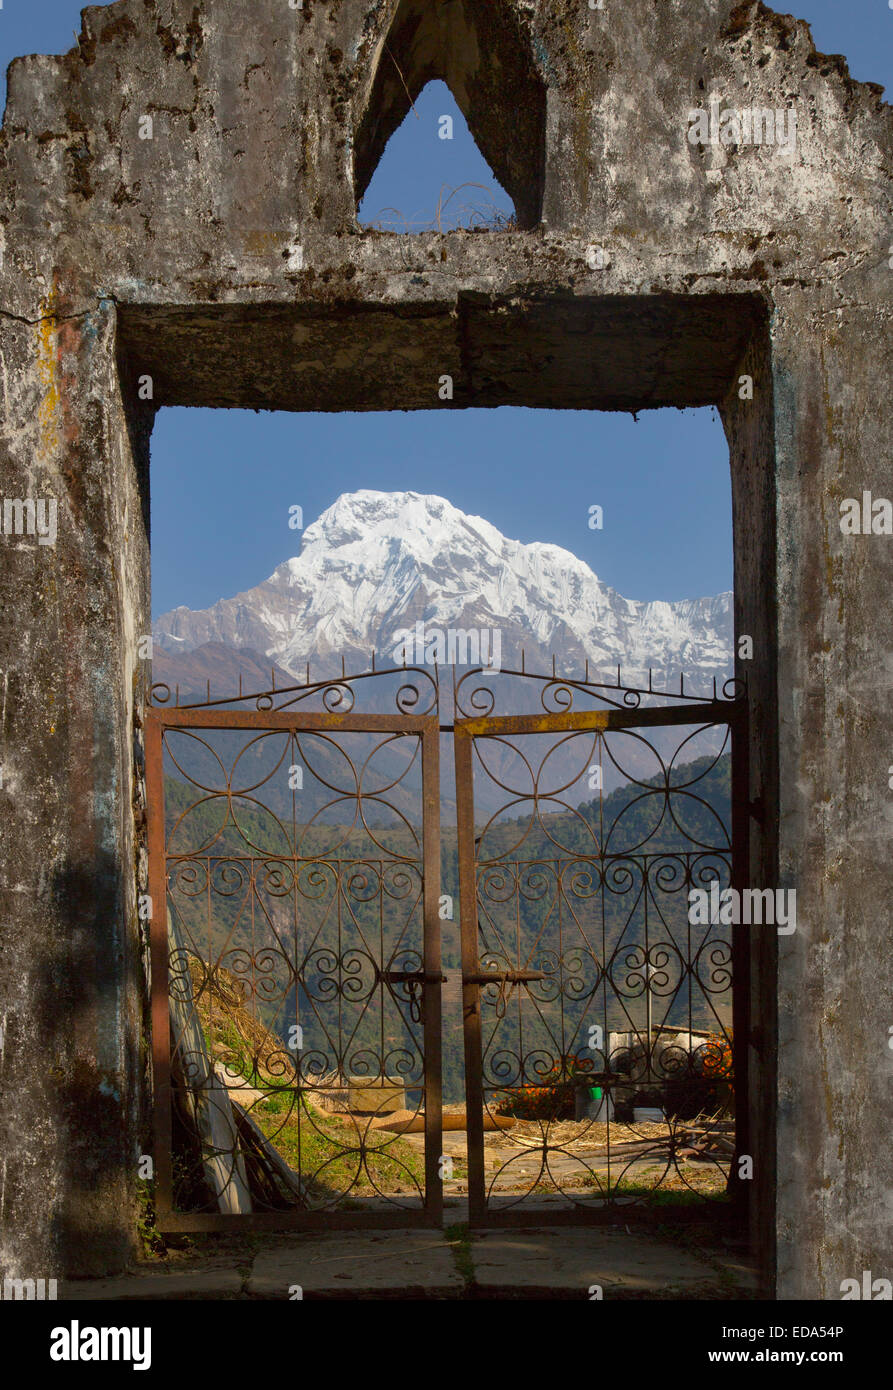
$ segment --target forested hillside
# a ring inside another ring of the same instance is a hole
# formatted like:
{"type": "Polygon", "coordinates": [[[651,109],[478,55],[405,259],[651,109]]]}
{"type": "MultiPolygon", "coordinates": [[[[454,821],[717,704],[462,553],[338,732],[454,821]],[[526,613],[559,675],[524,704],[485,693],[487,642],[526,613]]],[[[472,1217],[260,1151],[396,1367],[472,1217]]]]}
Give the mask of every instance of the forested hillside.
{"type": "MultiPolygon", "coordinates": [[[[645,1026],[643,944],[650,946],[652,1021],[714,1029],[729,1014],[727,943],[720,928],[691,928],[687,921],[687,890],[717,876],[726,884],[731,759],[702,759],[675,769],[670,794],[661,780],[621,787],[563,814],[523,815],[489,825],[477,849],[481,965],[541,971],[546,977],[501,998],[494,986],[484,992],[485,1051],[517,1058],[505,1085],[526,1069],[521,1057],[579,1050],[595,1022],[607,1031],[645,1026]]],[[[284,1038],[296,1022],[303,1028],[303,1064],[307,1075],[368,1070],[403,1074],[409,1084],[421,1084],[421,1024],[410,1016],[410,986],[400,981],[381,982],[378,971],[411,972],[422,966],[421,836],[408,825],[336,824],[281,820],[248,797],[203,796],[175,776],[165,781],[170,902],[192,951],[242,978],[257,1018],[284,1038]]],[[[450,899],[441,920],[444,968],[458,969],[460,910],[456,829],[446,824],[441,835],[441,894],[450,899]]],[[[444,1016],[444,1097],[451,1102],[462,1097],[462,1027],[458,1008],[444,1016]]]]}

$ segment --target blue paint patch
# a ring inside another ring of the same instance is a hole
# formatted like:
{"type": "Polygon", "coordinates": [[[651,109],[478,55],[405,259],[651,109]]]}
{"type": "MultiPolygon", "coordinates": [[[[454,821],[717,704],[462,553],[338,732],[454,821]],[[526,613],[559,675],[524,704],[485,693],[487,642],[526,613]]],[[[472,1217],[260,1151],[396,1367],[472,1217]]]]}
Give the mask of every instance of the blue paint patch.
{"type": "Polygon", "coordinates": [[[542,70],[545,77],[550,80],[555,77],[549,55],[541,39],[535,36],[533,40],[533,44],[535,56],[542,70]]]}

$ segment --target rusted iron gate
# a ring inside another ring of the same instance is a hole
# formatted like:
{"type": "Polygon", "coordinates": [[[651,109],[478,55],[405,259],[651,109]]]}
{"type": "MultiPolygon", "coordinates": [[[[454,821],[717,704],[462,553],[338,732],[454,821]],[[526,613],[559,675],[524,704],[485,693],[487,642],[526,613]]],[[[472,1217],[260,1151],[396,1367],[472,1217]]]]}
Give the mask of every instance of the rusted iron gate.
{"type": "MultiPolygon", "coordinates": [[[[718,1112],[704,1124],[703,1088],[746,1094],[747,990],[735,991],[733,1029],[710,1010],[711,996],[729,996],[733,971],[745,981],[746,927],[679,934],[664,921],[658,899],[699,884],[746,885],[747,798],[743,692],[730,682],[710,700],[612,684],[517,673],[468,672],[453,688],[453,724],[440,723],[437,670],[401,667],[217,701],[172,705],[168,688],[153,686],[146,722],[150,876],[157,1214],[162,1230],[440,1224],[449,1164],[442,1152],[439,740],[454,734],[470,1219],[475,1225],[595,1219],[617,1200],[636,1200],[688,1171],[684,1185],[702,1190],[680,1158],[685,1143],[710,1147],[716,1174],[730,1171],[730,1125],[718,1112]],[[659,730],[727,731],[699,774],[702,781],[731,749],[731,823],[709,843],[612,845],[612,829],[591,830],[612,794],[602,786],[583,817],[555,794],[593,786],[570,767],[567,754],[583,740],[583,777],[612,761],[614,741],[631,738],[657,758],[661,776],[624,768],[625,784],[650,805],[701,797],[673,781],[673,767],[695,735],[687,732],[671,758],[652,747],[659,730]],[[660,1099],[668,1086],[702,1111],[687,1129],[684,1104],[657,1124],[620,1124],[621,1101],[660,1099]],[[486,1166],[485,1134],[519,1118],[516,1141],[486,1166]],[[393,712],[358,713],[357,692],[388,691],[393,712]],[[611,906],[638,874],[640,891],[625,926],[611,906]],[[562,845],[563,815],[585,822],[591,842],[562,845]],[[494,688],[507,685],[509,709],[528,708],[536,688],[540,713],[496,714],[494,688]],[[525,815],[535,830],[521,855],[510,844],[525,815]],[[417,1133],[425,1140],[416,1165],[399,1141],[417,1133]],[[652,1004],[671,995],[673,1006],[655,1028],[652,1004]],[[521,786],[504,765],[520,758],[528,780],[521,786]],[[581,1120],[567,1140],[568,1105],[581,1120]],[[647,1021],[634,1012],[646,1000],[647,1021]]],[[[739,1104],[734,1151],[747,1152],[744,1110],[739,1104]]]]}
{"type": "Polygon", "coordinates": [[[393,714],[353,712],[364,676],[250,696],[254,710],[232,709],[233,700],[169,707],[170,690],[156,686],[146,720],[157,1216],[161,1230],[438,1224],[441,1216],[440,1139],[439,727],[436,680],[427,671],[398,672],[393,714]],[[390,1156],[397,1135],[377,1128],[398,1088],[406,1088],[425,1138],[424,1161],[416,1171],[390,1156]],[[351,1122],[328,1117],[327,1104],[343,1112],[353,1098],[365,1108],[351,1122]],[[341,1210],[357,1190],[364,1192],[366,1210],[341,1210]],[[311,810],[297,810],[301,799],[322,788],[311,810]]]}
{"type": "Polygon", "coordinates": [[[746,887],[749,804],[746,744],[746,691],[730,680],[709,700],[675,692],[626,688],[577,682],[519,672],[512,676],[539,688],[539,713],[498,715],[492,678],[482,685],[473,671],[456,688],[455,743],[468,1137],[468,1215],[473,1226],[597,1219],[608,1202],[637,1200],[663,1187],[744,1199],[735,1158],[749,1151],[746,1107],[733,1099],[747,1096],[748,926],[690,923],[687,891],[746,887]],[[723,752],[729,755],[729,822],[703,840],[680,817],[680,806],[709,808],[694,788],[714,771],[723,752]],[[606,824],[604,772],[623,763],[612,746],[620,738],[648,750],[650,770],[623,768],[630,790],[606,824]],[[506,1113],[528,1119],[527,1134],[485,1162],[485,1129],[506,1113]],[[579,811],[565,800],[567,789],[592,776],[598,810],[571,847],[562,843],[562,829],[581,829],[579,811]],[[726,731],[718,747],[681,777],[688,746],[714,731],[726,731]],[[476,789],[483,781],[500,787],[503,804],[482,817],[476,813],[476,789]],[[617,830],[644,803],[651,819],[627,844],[617,830]],[[681,731],[662,754],[654,747],[655,732],[681,731]],[[671,921],[665,903],[684,894],[687,908],[671,921]],[[573,743],[583,744],[580,771],[567,766],[573,743]],[[719,995],[732,1002],[722,1022],[713,1005],[719,995]],[[603,708],[573,708],[575,701],[594,696],[603,708]],[[656,1114],[640,1121],[636,1093],[656,1114]],[[510,753],[494,766],[484,749],[510,753]],[[623,1096],[627,1123],[617,1124],[623,1096]]]}

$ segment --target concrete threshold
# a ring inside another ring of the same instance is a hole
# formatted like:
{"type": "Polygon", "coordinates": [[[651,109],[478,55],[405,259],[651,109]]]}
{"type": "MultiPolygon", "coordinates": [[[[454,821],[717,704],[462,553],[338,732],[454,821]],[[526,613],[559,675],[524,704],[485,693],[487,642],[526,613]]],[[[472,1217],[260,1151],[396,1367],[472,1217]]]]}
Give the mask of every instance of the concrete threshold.
{"type": "Polygon", "coordinates": [[[61,1301],[267,1300],[323,1299],[327,1300],[640,1299],[730,1300],[754,1298],[757,1280],[748,1262],[725,1251],[686,1248],[646,1233],[587,1228],[544,1227],[534,1229],[470,1232],[454,1227],[445,1232],[412,1230],[335,1232],[258,1239],[250,1249],[209,1259],[198,1253],[174,1262],[147,1263],[113,1279],[65,1281],[59,1289],[61,1301]]]}

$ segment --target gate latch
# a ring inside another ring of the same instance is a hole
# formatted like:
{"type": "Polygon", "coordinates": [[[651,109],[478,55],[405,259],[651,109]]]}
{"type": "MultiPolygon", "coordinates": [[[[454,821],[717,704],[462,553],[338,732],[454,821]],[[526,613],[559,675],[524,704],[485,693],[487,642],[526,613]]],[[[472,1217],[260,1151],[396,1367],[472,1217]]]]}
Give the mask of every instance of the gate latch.
{"type": "Polygon", "coordinates": [[[493,982],[511,983],[538,980],[547,978],[546,972],[530,970],[504,971],[482,971],[478,973],[463,975],[463,982],[468,983],[487,984],[493,982]]]}
{"type": "Polygon", "coordinates": [[[447,983],[447,977],[439,973],[426,973],[422,971],[380,971],[379,978],[389,983],[403,983],[408,981],[426,983],[447,983]]]}
{"type": "Polygon", "coordinates": [[[484,985],[499,983],[499,992],[495,1006],[496,1018],[504,1017],[506,1006],[506,986],[515,983],[525,983],[548,978],[546,972],[533,970],[504,970],[482,971],[463,975],[463,983],[484,985]]]}
{"type": "Polygon", "coordinates": [[[414,1022],[423,1023],[423,1003],[421,992],[423,984],[447,983],[447,977],[439,973],[427,973],[423,971],[378,971],[378,978],[389,984],[407,984],[410,1019],[414,1022]]]}

